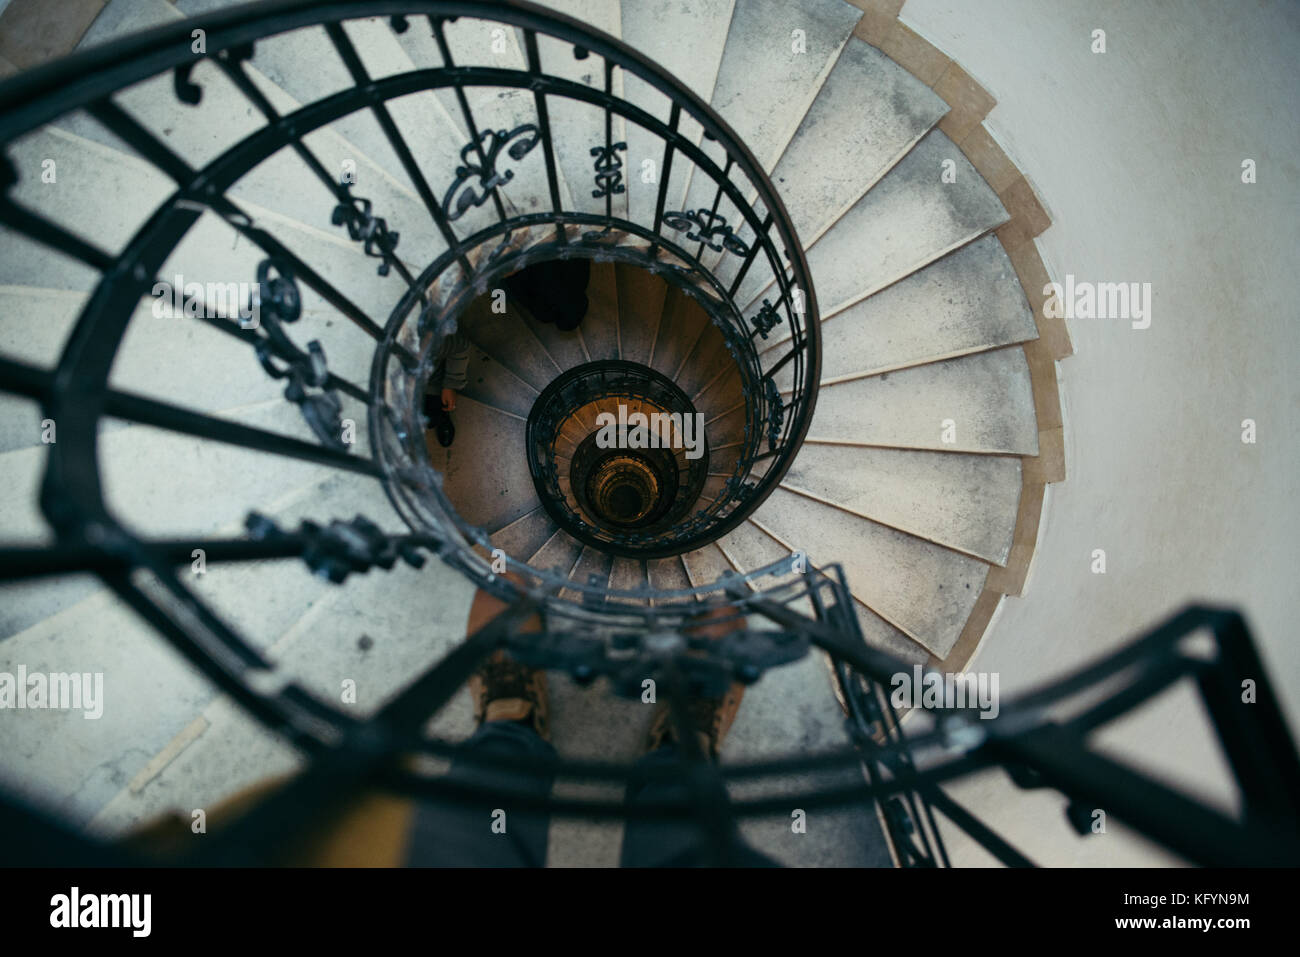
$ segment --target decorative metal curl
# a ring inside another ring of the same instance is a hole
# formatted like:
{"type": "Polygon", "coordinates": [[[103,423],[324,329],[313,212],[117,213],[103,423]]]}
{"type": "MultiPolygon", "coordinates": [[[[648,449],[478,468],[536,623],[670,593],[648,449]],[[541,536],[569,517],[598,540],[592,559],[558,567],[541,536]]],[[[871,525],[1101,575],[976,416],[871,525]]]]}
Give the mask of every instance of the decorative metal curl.
{"type": "Polygon", "coordinates": [[[763,339],[767,339],[773,328],[784,321],[784,316],[773,307],[768,300],[764,299],[758,313],[753,317],[752,321],[755,329],[763,339]]]}
{"type": "Polygon", "coordinates": [[[715,251],[725,250],[739,256],[746,256],[749,251],[749,246],[737,237],[722,215],[706,210],[688,210],[667,212],[663,215],[663,222],[672,229],[687,232],[687,239],[694,241],[700,241],[715,251]],[[721,237],[720,244],[714,241],[715,237],[721,237]]]}
{"type": "Polygon", "coordinates": [[[540,132],[536,124],[523,124],[511,130],[486,130],[460,150],[462,165],[456,168],[456,178],[445,194],[442,206],[448,221],[456,221],[471,208],[483,205],[495,188],[508,182],[513,178],[513,170],[497,171],[496,165],[503,148],[511,159],[519,161],[536,147],[540,139],[540,132]],[[479,194],[470,182],[474,177],[478,178],[479,194]],[[474,162],[481,151],[483,163],[474,162]]]}
{"type": "Polygon", "coordinates": [[[769,451],[775,451],[776,443],[779,437],[784,416],[784,409],[779,392],[773,378],[764,378],[768,410],[767,419],[767,428],[769,451]]]}
{"type": "Polygon", "coordinates": [[[400,233],[388,230],[386,219],[372,215],[372,202],[367,199],[352,196],[351,205],[339,204],[334,208],[331,218],[333,225],[344,225],[351,239],[362,242],[365,254],[382,260],[376,271],[381,276],[388,276],[390,269],[390,262],[394,257],[394,251],[400,239],[400,233]]]}
{"type": "Polygon", "coordinates": [[[627,145],[624,141],[605,146],[596,146],[591,148],[590,153],[596,159],[594,164],[596,188],[592,193],[592,198],[601,198],[624,193],[626,188],[622,183],[622,163],[617,155],[617,151],[626,150],[627,145]]]}
{"type": "MultiPolygon", "coordinates": [[[[357,514],[350,522],[334,519],[326,528],[305,520],[296,534],[305,540],[302,557],[314,574],[336,584],[342,583],[349,574],[365,572],[375,566],[390,571],[399,559],[414,568],[422,568],[426,557],[418,551],[417,545],[406,539],[388,535],[372,522],[357,514]]],[[[251,512],[244,521],[251,538],[263,541],[273,541],[290,537],[290,533],[281,530],[273,520],[256,512],[251,512]]]]}
{"type": "Polygon", "coordinates": [[[269,259],[259,263],[250,311],[259,317],[260,336],[254,346],[257,359],[267,374],[276,379],[288,378],[284,395],[287,400],[297,405],[309,427],[323,444],[339,451],[347,451],[348,445],[342,440],[341,401],[334,390],[325,388],[330,378],[324,348],[318,340],[310,341],[306,353],[298,348],[285,332],[282,323],[296,322],[301,314],[301,298],[291,271],[282,261],[269,259]]]}

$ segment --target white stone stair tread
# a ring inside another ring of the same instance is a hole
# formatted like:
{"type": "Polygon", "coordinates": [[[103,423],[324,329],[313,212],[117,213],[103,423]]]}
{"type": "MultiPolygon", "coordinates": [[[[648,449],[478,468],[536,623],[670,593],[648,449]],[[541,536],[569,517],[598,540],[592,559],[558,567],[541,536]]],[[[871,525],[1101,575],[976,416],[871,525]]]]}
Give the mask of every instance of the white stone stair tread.
{"type": "MultiPolygon", "coordinates": [[[[802,246],[808,247],[914,146],[948,110],[947,104],[926,85],[873,46],[852,37],[845,46],[790,143],[770,176],[791,218],[802,246]]],[[[726,280],[734,278],[742,260],[723,254],[718,261],[718,274],[726,280]]],[[[753,231],[747,225],[738,231],[743,240],[752,243],[753,231]]],[[[755,268],[764,272],[762,261],[755,268]]]]}
{"type": "Polygon", "coordinates": [[[498,410],[526,419],[537,395],[532,386],[519,378],[508,368],[495,360],[476,345],[471,345],[467,369],[467,383],[462,395],[498,410]]]}
{"type": "Polygon", "coordinates": [[[139,768],[208,702],[216,689],[159,635],[148,630],[132,610],[110,593],[103,590],[0,643],[0,671],[14,673],[23,665],[29,674],[58,672],[103,675],[103,716],[91,721],[79,710],[13,710],[0,725],[0,748],[7,757],[0,767],[5,783],[61,816],[82,823],[129,781],[139,768]]]}
{"type": "MultiPolygon", "coordinates": [[[[331,467],[138,424],[102,437],[99,454],[105,496],[119,520],[146,535],[171,537],[204,534],[233,522],[241,523],[250,508],[334,471],[331,467]]],[[[224,413],[220,417],[277,434],[301,438],[298,429],[306,429],[297,407],[281,399],[224,413]]]]}
{"type": "Polygon", "coordinates": [[[503,313],[492,312],[488,301],[480,298],[474,301],[469,310],[458,319],[459,327],[466,337],[485,353],[533,390],[534,395],[544,389],[559,373],[560,369],[528,325],[517,312],[508,309],[503,313]]]}
{"type": "MultiPolygon", "coordinates": [[[[393,524],[382,520],[393,511],[384,497],[380,484],[372,478],[334,471],[322,479],[314,478],[304,487],[281,490],[257,510],[295,528],[302,517],[309,517],[323,525],[333,518],[351,519],[359,510],[386,529],[393,524]],[[335,489],[346,490],[346,498],[335,493],[335,489]]],[[[76,603],[102,587],[94,575],[85,574],[0,584],[0,639],[6,638],[76,603]]],[[[193,585],[201,594],[209,583],[220,581],[249,565],[210,565],[207,575],[194,578],[193,585]]],[[[238,537],[244,534],[244,513],[225,526],[212,528],[207,534],[216,537],[238,537]]],[[[283,606],[284,595],[277,591],[266,606],[250,605],[256,617],[272,606],[283,606]]],[[[142,429],[131,435],[129,427],[121,440],[131,439],[134,448],[148,442],[149,436],[142,429]]],[[[7,486],[12,486],[12,475],[6,468],[0,474],[7,486]]],[[[237,605],[230,614],[237,616],[243,613],[237,605]]]]}
{"type": "MultiPolygon", "coordinates": [[[[170,73],[151,79],[118,94],[123,106],[191,165],[200,166],[214,159],[237,141],[259,129],[265,122],[262,115],[213,62],[200,61],[190,78],[204,90],[199,105],[184,104],[176,98],[170,73]]],[[[327,228],[333,204],[331,195],[291,150],[285,148],[253,170],[231,189],[231,197],[251,200],[308,223],[327,228]]],[[[369,188],[358,193],[376,202],[375,214],[388,217],[391,228],[401,233],[409,246],[422,246],[418,260],[431,248],[435,257],[445,246],[427,221],[405,214],[415,194],[408,181],[396,190],[388,184],[371,160],[346,144],[333,129],[312,134],[307,141],[328,169],[341,172],[340,160],[347,157],[358,164],[358,180],[369,188]],[[409,202],[396,201],[403,192],[409,202]]],[[[187,0],[175,6],[162,0],[133,0],[129,5],[118,1],[101,14],[80,46],[144,29],[235,4],[220,0],[187,0]],[[132,8],[126,16],[109,11],[120,5],[132,8]]],[[[314,80],[298,90],[319,98],[325,88],[323,64],[332,63],[344,77],[347,71],[331,48],[328,57],[301,58],[298,69],[314,80]]],[[[253,75],[258,86],[282,115],[295,110],[300,102],[263,77],[259,68],[268,58],[255,52],[253,75]]],[[[84,114],[74,114],[59,121],[60,126],[93,140],[118,148],[117,138],[84,114]]],[[[296,33],[259,44],[302,44],[296,33]]],[[[365,42],[358,44],[361,54],[369,51],[365,42]]],[[[339,122],[356,124],[352,117],[339,122]]],[[[376,125],[374,141],[381,139],[376,125]]],[[[319,40],[327,42],[322,31],[319,40]]]]}
{"type": "Polygon", "coordinates": [[[809,440],[936,450],[1037,455],[1037,429],[1030,376],[1023,350],[1012,347],[984,352],[822,387],[808,435],[809,440]],[[944,442],[947,422],[953,423],[952,442],[944,442]]]}
{"type": "MultiPolygon", "coordinates": [[[[364,575],[337,590],[331,602],[319,604],[276,645],[278,668],[314,694],[338,707],[354,709],[358,717],[371,714],[461,642],[473,587],[456,572],[434,560],[417,570],[400,563],[390,571],[364,575]],[[344,679],[356,682],[357,704],[343,705],[340,693],[344,679]],[[372,639],[369,649],[362,649],[358,640],[364,635],[372,639]]],[[[95,818],[96,829],[118,835],[164,812],[211,806],[250,785],[290,772],[298,766],[294,752],[222,696],[203,710],[207,729],[137,792],[123,791],[95,818]]],[[[463,687],[432,723],[436,732],[461,739],[473,730],[468,691],[463,687]]]]}
{"type": "MultiPolygon", "coordinates": [[[[65,173],[58,192],[44,195],[42,208],[50,218],[78,230],[87,205],[107,209],[104,230],[110,249],[125,241],[146,206],[144,216],[171,190],[157,170],[142,161],[61,130],[46,129],[34,145],[62,144],[62,154],[78,160],[78,175],[70,180],[65,173]],[[104,197],[116,197],[109,205],[104,197]]],[[[376,274],[377,263],[341,233],[318,229],[247,202],[241,207],[378,324],[382,322],[406,289],[396,273],[384,278],[376,274]]],[[[266,254],[214,213],[204,213],[179,242],[159,271],[158,279],[173,283],[178,275],[188,283],[252,283],[266,254]]],[[[306,317],[291,328],[290,334],[302,347],[312,338],[321,339],[332,371],[361,386],[367,382],[374,345],[350,320],[334,322],[337,311],[303,281],[298,284],[306,317]],[[312,320],[313,315],[322,317],[332,325],[312,320]]],[[[12,247],[20,255],[0,257],[0,277],[15,284],[88,291],[87,278],[99,278],[91,271],[64,271],[60,259],[28,243],[19,243],[12,247]]],[[[40,183],[19,186],[19,193],[40,187],[40,183]]],[[[169,318],[158,322],[185,322],[169,318]]],[[[11,248],[6,235],[6,253],[11,248]]]]}
{"type": "MultiPolygon", "coordinates": [[[[745,0],[736,4],[711,104],[754,154],[763,169],[772,170],[822,86],[861,15],[861,11],[840,0],[745,0]],[[796,30],[805,49],[796,52],[796,30]]],[[[717,184],[687,161],[682,167],[693,170],[684,209],[711,209],[717,184]]],[[[718,210],[732,225],[738,221],[733,205],[724,198],[718,210]]],[[[746,196],[753,187],[738,173],[732,175],[746,196]]],[[[722,156],[715,143],[705,151],[722,167],[722,156]]]]}
{"type": "Polygon", "coordinates": [[[453,446],[443,449],[431,435],[427,442],[434,467],[444,475],[444,492],[464,519],[474,525],[487,528],[498,528],[531,511],[538,503],[524,453],[525,422],[462,395],[452,416],[457,430],[453,446]]]}
{"type": "Polygon", "coordinates": [[[771,176],[804,245],[811,243],[945,115],[949,107],[931,89],[870,44],[850,38],[771,176]]]}
{"type": "MultiPolygon", "coordinates": [[[[608,583],[610,589],[629,591],[636,590],[643,590],[649,587],[646,570],[644,562],[637,559],[615,556],[611,565],[608,583]]],[[[629,598],[614,598],[613,601],[635,604],[647,604],[647,602],[629,598]]]]}
{"type": "MultiPolygon", "coordinates": [[[[112,254],[123,248],[159,204],[174,192],[174,185],[160,173],[137,160],[133,164],[122,154],[55,127],[44,127],[11,144],[9,151],[20,179],[10,193],[16,201],[40,212],[43,217],[112,254]],[[55,183],[41,182],[42,163],[47,158],[55,159],[55,183]],[[93,223],[87,220],[88,209],[96,213],[93,223]]],[[[9,284],[84,291],[91,287],[85,280],[97,281],[100,274],[89,268],[67,271],[63,257],[51,254],[47,247],[17,239],[17,234],[6,232],[0,248],[0,279],[9,284]]]]}
{"type": "MultiPolygon", "coordinates": [[[[777,561],[790,557],[792,551],[750,519],[745,521],[718,543],[733,565],[744,574],[750,574],[777,561]]],[[[910,663],[923,663],[929,659],[929,653],[920,645],[855,599],[855,609],[866,643],[873,647],[892,653],[910,663]]],[[[751,587],[764,591],[790,575],[751,579],[751,587]]],[[[832,556],[830,562],[839,561],[832,556]]]]}
{"type": "Polygon", "coordinates": [[[555,534],[557,527],[540,503],[535,508],[509,523],[493,531],[491,537],[493,547],[502,549],[509,558],[525,563],[555,534]]]}
{"type": "MultiPolygon", "coordinates": [[[[621,0],[623,38],[625,42],[663,68],[706,102],[710,101],[726,43],[735,0],[695,0],[688,4],[673,0],[621,0]]],[[[624,182],[631,219],[635,222],[651,221],[657,201],[664,148],[664,140],[636,124],[627,124],[624,182]],[[655,174],[651,182],[643,182],[642,173],[646,160],[652,161],[655,174]]],[[[669,99],[636,76],[624,76],[624,97],[667,124],[672,108],[669,99]]],[[[680,186],[665,198],[669,209],[675,209],[682,195],[680,186]]],[[[695,123],[682,123],[683,132],[693,128],[696,143],[702,130],[695,123]]],[[[677,185],[685,181],[679,174],[673,178],[677,185]]],[[[683,166],[677,159],[678,171],[683,166]]]]}
{"type": "MultiPolygon", "coordinates": [[[[299,104],[307,104],[356,84],[323,26],[274,35],[257,42],[252,65],[299,104]]],[[[450,184],[437,178],[456,167],[463,139],[440,100],[428,91],[387,101],[387,108],[438,200],[450,184]]],[[[345,32],[372,80],[415,68],[386,18],[371,17],[345,21],[345,32]]],[[[368,157],[414,197],[417,189],[372,112],[367,108],[337,119],[331,126],[347,142],[364,148],[368,157]]],[[[228,0],[180,0],[178,8],[190,15],[232,5],[228,0]]],[[[469,227],[465,235],[492,222],[488,209],[472,210],[459,225],[469,227]]],[[[376,209],[374,214],[400,221],[401,208],[376,209]]],[[[374,199],[359,178],[355,194],[374,199]]],[[[429,215],[417,199],[413,210],[427,221],[429,215]]]]}
{"type": "Polygon", "coordinates": [[[559,528],[536,553],[530,557],[528,564],[536,569],[556,573],[564,577],[570,574],[582,550],[582,546],[565,531],[559,528]]]}
{"type": "MultiPolygon", "coordinates": [[[[1036,339],[1035,321],[1017,277],[997,237],[989,235],[963,247],[821,323],[823,383],[866,375],[1036,339]]],[[[777,377],[778,386],[788,390],[791,379],[783,370],[777,377]]]]}
{"type": "MultiPolygon", "coordinates": [[[[525,71],[527,65],[521,34],[499,21],[466,16],[444,24],[445,38],[455,66],[483,66],[525,71]]],[[[524,123],[537,123],[533,93],[525,88],[470,86],[465,88],[465,95],[479,135],[491,130],[511,130],[524,123]]],[[[522,160],[509,166],[513,176],[509,184],[501,189],[510,204],[520,215],[550,210],[550,195],[544,154],[539,144],[522,160]]],[[[396,37],[410,59],[420,69],[442,68],[444,64],[435,39],[425,19],[412,17],[411,27],[396,37]]],[[[470,143],[468,124],[453,90],[445,88],[436,92],[458,133],[453,141],[459,150],[470,143]]],[[[562,203],[570,194],[562,171],[557,165],[557,185],[562,203]]],[[[481,210],[494,210],[490,201],[481,210]]]]}
{"type": "MultiPolygon", "coordinates": [[[[331,599],[341,588],[313,574],[304,562],[297,558],[254,562],[210,564],[203,576],[188,576],[185,581],[252,645],[266,652],[311,608],[321,599],[331,599]]],[[[394,513],[380,482],[370,477],[335,471],[308,488],[292,493],[287,502],[256,510],[273,518],[282,529],[295,532],[304,520],[326,528],[332,520],[350,521],[359,514],[390,534],[403,534],[409,531],[394,513]]],[[[383,569],[374,568],[360,575],[351,576],[343,586],[344,590],[361,577],[387,574],[383,569]]],[[[425,553],[426,566],[439,564],[436,556],[425,553]]],[[[242,534],[242,528],[229,530],[232,535],[242,534]]]]}
{"type": "Polygon", "coordinates": [[[736,3],[711,103],[766,168],[775,164],[816,96],[862,13],[842,0],[742,0],[736,3]],[[794,30],[803,31],[807,52],[794,52],[794,30]]]}
{"type": "Polygon", "coordinates": [[[709,318],[700,305],[675,288],[670,288],[666,294],[663,311],[649,362],[650,367],[676,381],[679,371],[689,356],[699,338],[709,327],[709,318]]]}
{"type": "Polygon", "coordinates": [[[1021,485],[1020,458],[909,450],[806,444],[800,451],[781,485],[786,489],[800,491],[851,512],[997,564],[1006,564],[1014,533],[1021,485]]]}
{"type": "Polygon", "coordinates": [[[981,592],[989,565],[983,562],[865,519],[861,519],[778,488],[756,514],[756,521],[786,543],[803,549],[815,563],[841,562],[853,594],[887,620],[942,659],[956,641],[981,592]]]}
{"type": "MultiPolygon", "coordinates": [[[[829,316],[1004,223],[1009,218],[999,199],[953,142],[937,129],[925,135],[903,159],[808,249],[807,255],[822,317],[829,316]],[[953,161],[956,179],[952,184],[942,182],[945,160],[953,161]]],[[[757,296],[757,283],[770,279],[770,275],[744,283],[736,298],[743,303],[757,296]]]]}
{"type": "MultiPolygon", "coordinates": [[[[570,575],[571,580],[580,585],[588,585],[590,576],[595,575],[599,586],[603,587],[607,586],[612,560],[611,556],[588,545],[583,547],[570,575]]],[[[574,600],[582,601],[582,593],[575,591],[572,594],[574,600]]]]}
{"type": "Polygon", "coordinates": [[[594,262],[591,267],[591,274],[587,289],[588,309],[577,331],[581,336],[588,354],[593,361],[620,358],[620,330],[618,290],[614,264],[594,262]]]}
{"type": "MultiPolygon", "coordinates": [[[[607,199],[595,197],[594,160],[590,149],[605,144],[605,112],[599,106],[564,97],[550,97],[547,102],[557,166],[568,188],[568,209],[604,214],[607,199]]],[[[544,72],[599,90],[605,89],[604,59],[593,53],[581,60],[576,59],[570,44],[539,33],[537,40],[540,61],[544,72]]],[[[544,5],[617,38],[621,33],[619,4],[610,0],[544,0],[544,5]]],[[[611,126],[611,143],[624,140],[624,120],[615,114],[611,126]]],[[[612,211],[615,216],[624,216],[626,211],[626,193],[612,196],[612,211]]],[[[622,94],[622,70],[616,70],[612,78],[612,91],[617,96],[622,94]]]]}
{"type": "MultiPolygon", "coordinates": [[[[718,583],[726,572],[735,572],[725,555],[716,543],[709,543],[702,547],[682,554],[682,560],[692,587],[712,586],[718,583]]],[[[720,594],[722,590],[720,586],[716,591],[720,594]]]]}
{"type": "MultiPolygon", "coordinates": [[[[0,286],[0,357],[22,362],[48,370],[54,367],[85,300],[84,296],[66,291],[17,286],[0,286]]],[[[0,454],[17,449],[41,445],[44,414],[39,404],[28,398],[0,392],[0,454]]]]}
{"type": "MultiPolygon", "coordinates": [[[[679,556],[646,560],[647,576],[652,588],[661,591],[676,591],[690,588],[691,584],[679,556]]],[[[667,599],[665,603],[672,604],[682,599],[667,599]]]]}
{"type": "MultiPolygon", "coordinates": [[[[0,671],[13,672],[20,663],[31,671],[104,673],[104,705],[102,718],[87,721],[78,713],[16,711],[0,727],[0,741],[7,755],[26,757],[5,769],[36,785],[43,800],[53,800],[66,813],[83,820],[100,807],[211,700],[217,689],[113,594],[102,588],[79,600],[64,592],[45,618],[0,643],[0,671]]],[[[340,590],[315,577],[298,559],[210,565],[202,576],[182,567],[178,578],[254,646],[266,652],[316,603],[338,594],[340,590]]],[[[337,474],[295,490],[261,510],[286,528],[295,528],[302,517],[324,522],[336,517],[349,519],[359,510],[389,530],[396,530],[380,508],[388,506],[374,479],[337,474]]],[[[239,535],[243,530],[225,527],[222,534],[239,535]]]]}
{"type": "Polygon", "coordinates": [[[617,294],[619,314],[620,355],[623,359],[644,364],[648,362],[659,327],[668,285],[646,270],[626,265],[618,265],[616,269],[617,294]]]}
{"type": "Polygon", "coordinates": [[[559,370],[567,370],[586,363],[592,360],[587,350],[580,325],[579,329],[565,331],[557,329],[554,324],[540,322],[533,318],[521,304],[512,300],[508,302],[510,310],[518,315],[544,349],[547,355],[559,370]]]}

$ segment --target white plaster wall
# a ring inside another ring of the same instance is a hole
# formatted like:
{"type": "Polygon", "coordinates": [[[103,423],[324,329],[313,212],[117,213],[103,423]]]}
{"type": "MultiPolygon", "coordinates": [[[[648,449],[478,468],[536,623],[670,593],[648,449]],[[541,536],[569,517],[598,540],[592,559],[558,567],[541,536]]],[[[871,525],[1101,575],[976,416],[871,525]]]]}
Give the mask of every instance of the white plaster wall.
{"type": "MultiPolygon", "coordinates": [[[[1296,728],[1300,721],[1300,635],[1298,631],[1300,412],[1300,167],[1300,4],[1278,0],[1227,3],[1216,0],[907,0],[901,19],[965,67],[998,101],[986,125],[1036,187],[1054,223],[1037,241],[1053,279],[1152,282],[1154,306],[1151,328],[1137,331],[1118,319],[1069,322],[1076,354],[1060,363],[1067,444],[1068,481],[1051,489],[1027,597],[1007,600],[972,669],[1000,672],[1004,695],[1098,656],[1192,599],[1231,604],[1247,612],[1296,728]],[[1239,426],[1246,417],[1258,422],[1258,444],[1243,445],[1239,426]],[[1095,547],[1107,550],[1107,575],[1088,570],[1095,547]],[[1257,185],[1241,184],[1242,159],[1258,163],[1257,185]],[[1105,29],[1108,53],[1091,53],[1092,30],[1105,29]]],[[[953,793],[1041,864],[1110,866],[1170,860],[1110,823],[1107,834],[1078,839],[1065,827],[1060,797],[1017,791],[999,774],[953,788],[953,793]]],[[[1221,762],[1191,696],[1182,694],[1143,715],[1112,737],[1124,754],[1143,749],[1145,765],[1230,804],[1221,762]]],[[[984,852],[954,838],[955,864],[987,863],[984,852]]]]}

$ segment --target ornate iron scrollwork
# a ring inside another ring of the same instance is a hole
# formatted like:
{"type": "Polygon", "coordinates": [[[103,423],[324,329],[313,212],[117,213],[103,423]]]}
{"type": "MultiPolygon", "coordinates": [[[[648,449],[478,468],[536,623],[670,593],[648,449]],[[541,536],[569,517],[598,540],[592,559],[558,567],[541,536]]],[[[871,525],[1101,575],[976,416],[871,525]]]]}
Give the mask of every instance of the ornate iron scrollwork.
{"type": "Polygon", "coordinates": [[[513,159],[519,161],[536,147],[540,139],[540,132],[536,124],[523,124],[511,130],[486,130],[461,150],[462,165],[456,168],[456,178],[445,194],[442,206],[448,221],[455,221],[471,208],[481,206],[495,188],[510,181],[514,175],[512,170],[499,171],[495,168],[502,149],[513,159]],[[481,165],[474,161],[481,148],[483,160],[481,165]],[[474,177],[478,177],[478,194],[470,181],[474,177]]]}
{"type": "Polygon", "coordinates": [[[776,443],[779,437],[784,416],[784,408],[778,388],[772,378],[764,378],[764,382],[768,407],[767,424],[769,451],[775,451],[776,443]]]}
{"type": "MultiPolygon", "coordinates": [[[[425,564],[425,558],[413,543],[384,533],[378,526],[361,515],[357,515],[350,521],[333,520],[326,528],[309,521],[303,521],[297,534],[305,540],[302,557],[314,574],[336,584],[342,583],[349,574],[364,572],[375,566],[390,571],[399,558],[412,567],[419,568],[425,564]]],[[[273,520],[256,512],[250,512],[245,521],[245,526],[252,538],[263,542],[286,538],[289,534],[280,529],[273,520]]]]}
{"type": "Polygon", "coordinates": [[[351,240],[363,242],[365,255],[382,259],[377,269],[378,275],[387,276],[390,270],[390,260],[399,241],[400,233],[388,230],[385,218],[373,216],[371,200],[352,196],[350,204],[339,204],[334,208],[331,219],[333,225],[345,225],[351,240]]]}
{"type": "Polygon", "coordinates": [[[621,150],[625,151],[627,147],[626,142],[619,142],[606,146],[596,146],[591,148],[591,155],[596,158],[594,163],[596,188],[592,192],[592,198],[601,198],[624,193],[626,188],[622,183],[622,163],[616,153],[621,150]]]}
{"type": "Polygon", "coordinates": [[[775,326],[784,321],[784,317],[772,306],[768,300],[764,299],[760,310],[752,319],[755,329],[763,339],[767,339],[769,334],[775,326]]]}
{"type": "Polygon", "coordinates": [[[706,246],[716,251],[726,250],[738,256],[746,256],[749,251],[749,246],[737,237],[722,215],[706,210],[687,210],[683,211],[666,212],[663,217],[664,223],[671,228],[680,231],[686,231],[688,240],[704,242],[706,246]],[[714,241],[716,237],[721,237],[720,244],[714,241]]]}
{"type": "Polygon", "coordinates": [[[310,341],[306,353],[296,346],[284,330],[282,324],[295,322],[301,316],[301,298],[291,271],[280,260],[268,259],[259,264],[251,310],[259,319],[259,326],[263,333],[254,346],[258,361],[272,378],[289,380],[284,393],[286,399],[298,405],[307,424],[324,445],[345,452],[349,446],[342,440],[341,401],[334,390],[325,388],[329,380],[326,356],[319,340],[310,341]]]}

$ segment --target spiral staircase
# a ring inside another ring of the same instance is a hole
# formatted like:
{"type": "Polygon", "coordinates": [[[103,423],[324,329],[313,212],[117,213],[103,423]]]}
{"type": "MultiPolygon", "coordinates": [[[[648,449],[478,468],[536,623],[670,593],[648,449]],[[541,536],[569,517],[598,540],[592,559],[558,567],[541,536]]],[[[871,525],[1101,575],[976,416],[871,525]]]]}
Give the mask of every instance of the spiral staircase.
{"type": "MultiPolygon", "coordinates": [[[[256,782],[293,775],[366,717],[387,713],[435,663],[456,657],[476,589],[535,602],[572,637],[550,647],[556,748],[574,762],[626,761],[638,754],[652,708],[607,693],[574,649],[583,634],[668,628],[703,604],[728,604],[768,634],[722,765],[871,743],[844,716],[880,721],[843,669],[883,662],[962,670],[1004,597],[1022,592],[1047,483],[1062,478],[1055,365],[1069,343],[1040,313],[1043,273],[1031,240],[1046,224],[1026,185],[979,126],[981,95],[955,67],[939,76],[913,39],[881,27],[890,4],[811,0],[558,0],[545,4],[279,2],[228,11],[225,0],[111,0],[83,39],[82,78],[33,71],[6,87],[8,173],[0,277],[0,473],[5,479],[0,670],[104,672],[104,717],[11,711],[0,724],[3,784],[77,827],[111,839],[163,814],[211,807],[256,782]],[[595,418],[620,407],[703,415],[705,456],[596,455],[595,418]],[[499,289],[519,268],[573,256],[592,260],[588,313],[577,330],[561,332],[499,289]],[[457,328],[472,342],[469,383],[457,402],[455,444],[439,447],[419,409],[439,344],[457,328]],[[786,654],[803,616],[859,637],[863,652],[786,654]],[[156,282],[198,291],[190,314],[158,315],[156,282]]],[[[826,805],[796,834],[780,794],[863,781],[860,766],[803,764],[741,826],[752,845],[789,865],[899,864],[898,834],[934,828],[928,814],[826,805]]],[[[554,819],[550,864],[614,864],[622,823],[598,814],[554,819]]],[[[452,743],[473,730],[466,692],[453,682],[425,732],[452,743]]],[[[556,786],[571,801],[618,799],[618,783],[597,772],[556,786]]]]}

